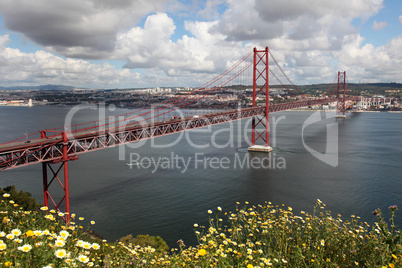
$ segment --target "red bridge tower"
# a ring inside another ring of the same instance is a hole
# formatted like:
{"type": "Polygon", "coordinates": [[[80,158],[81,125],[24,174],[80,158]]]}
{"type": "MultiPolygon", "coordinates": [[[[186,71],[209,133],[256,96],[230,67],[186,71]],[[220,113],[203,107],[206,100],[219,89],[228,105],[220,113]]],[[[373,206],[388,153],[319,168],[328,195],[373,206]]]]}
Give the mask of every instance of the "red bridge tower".
{"type": "Polygon", "coordinates": [[[345,71],[343,72],[338,71],[338,76],[337,95],[337,103],[336,118],[344,118],[346,117],[345,113],[346,109],[346,99],[345,101],[346,95],[346,85],[345,81],[346,79],[346,73],[345,71]]]}
{"type": "Polygon", "coordinates": [[[272,151],[272,147],[269,146],[269,48],[267,47],[263,50],[258,50],[254,47],[253,74],[253,107],[257,107],[256,101],[257,93],[265,97],[265,114],[261,117],[256,117],[258,116],[252,118],[252,146],[248,148],[249,151],[266,152],[272,151]],[[260,139],[264,141],[264,145],[258,145],[254,144],[260,139]],[[260,125],[261,129],[257,129],[260,125]]]}

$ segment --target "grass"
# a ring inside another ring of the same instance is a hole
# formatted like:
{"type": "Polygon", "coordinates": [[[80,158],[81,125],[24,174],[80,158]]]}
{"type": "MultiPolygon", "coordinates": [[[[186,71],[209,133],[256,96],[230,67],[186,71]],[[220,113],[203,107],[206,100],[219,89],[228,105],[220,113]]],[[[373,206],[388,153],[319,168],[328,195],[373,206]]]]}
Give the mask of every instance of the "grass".
{"type": "Polygon", "coordinates": [[[85,228],[79,224],[80,219],[71,214],[73,221],[68,227],[62,220],[65,214],[43,207],[37,211],[25,211],[12,200],[12,196],[6,193],[2,198],[0,205],[1,220],[0,241],[0,267],[248,267],[402,267],[401,231],[394,225],[394,218],[397,207],[391,205],[389,221],[385,222],[382,212],[378,209],[372,213],[377,217],[377,222],[371,226],[352,215],[349,220],[343,220],[339,214],[334,218],[321,201],[317,200],[312,215],[302,211],[299,215],[295,215],[290,207],[275,206],[268,202],[263,205],[251,206],[247,202],[233,212],[224,212],[219,206],[214,212],[210,211],[209,226],[194,226],[199,243],[193,247],[186,247],[183,241],[179,239],[177,249],[162,253],[151,247],[138,246],[131,243],[116,242],[110,243],[91,234],[90,227],[85,228]]]}

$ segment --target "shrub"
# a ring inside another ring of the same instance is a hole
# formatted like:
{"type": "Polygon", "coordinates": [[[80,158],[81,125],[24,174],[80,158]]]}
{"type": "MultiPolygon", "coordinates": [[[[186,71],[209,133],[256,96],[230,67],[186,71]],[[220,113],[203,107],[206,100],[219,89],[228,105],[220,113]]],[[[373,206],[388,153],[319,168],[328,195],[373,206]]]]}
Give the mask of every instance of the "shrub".
{"type": "Polygon", "coordinates": [[[36,202],[35,198],[31,197],[31,193],[20,190],[18,193],[14,185],[11,186],[9,186],[5,187],[2,191],[0,188],[0,194],[2,197],[4,193],[7,193],[13,196],[13,200],[21,207],[25,210],[34,210],[38,209],[40,205],[36,202]]]}
{"type": "MultiPolygon", "coordinates": [[[[173,249],[171,254],[160,254],[167,248],[166,244],[161,238],[146,235],[133,238],[129,235],[114,243],[109,243],[94,236],[82,226],[73,222],[68,226],[61,220],[65,214],[43,207],[36,211],[26,211],[14,201],[12,195],[5,193],[0,203],[1,224],[0,229],[0,267],[173,267],[270,267],[391,267],[402,267],[401,231],[394,225],[394,215],[398,208],[390,205],[390,225],[388,225],[379,209],[373,211],[380,221],[372,226],[360,221],[359,217],[352,215],[350,220],[342,220],[340,214],[334,219],[321,201],[317,201],[312,215],[305,212],[295,216],[291,207],[275,206],[270,203],[264,205],[239,207],[233,212],[223,212],[220,206],[209,222],[209,227],[195,225],[199,245],[186,247],[181,239],[177,242],[179,249],[173,249]]],[[[77,218],[72,214],[73,221],[77,218]]]]}
{"type": "Polygon", "coordinates": [[[133,238],[131,234],[126,236],[119,239],[120,242],[127,246],[131,244],[136,245],[143,247],[151,247],[155,249],[157,254],[158,253],[163,253],[168,252],[169,248],[165,241],[159,236],[139,235],[135,238],[133,238]]]}

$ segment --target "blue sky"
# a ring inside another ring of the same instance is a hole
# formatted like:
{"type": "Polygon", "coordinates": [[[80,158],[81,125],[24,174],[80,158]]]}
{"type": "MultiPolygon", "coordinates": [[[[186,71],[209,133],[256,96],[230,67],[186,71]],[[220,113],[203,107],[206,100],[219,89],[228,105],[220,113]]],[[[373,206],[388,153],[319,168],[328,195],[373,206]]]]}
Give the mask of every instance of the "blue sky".
{"type": "Polygon", "coordinates": [[[362,36],[366,38],[364,43],[370,43],[376,46],[386,45],[387,41],[402,34],[402,25],[398,17],[402,15],[402,2],[397,0],[385,0],[384,3],[384,8],[380,10],[377,14],[371,17],[366,21],[364,22],[360,19],[354,25],[359,31],[362,36]],[[375,21],[378,22],[383,22],[388,23],[382,29],[376,30],[373,29],[373,25],[375,21]]]}
{"type": "Polygon", "coordinates": [[[338,70],[347,72],[349,82],[402,82],[402,2],[398,0],[346,0],[332,1],[310,0],[280,0],[276,1],[254,0],[200,0],[188,1],[158,0],[145,2],[138,0],[36,0],[1,0],[0,5],[0,86],[55,84],[64,84],[88,88],[146,87],[163,86],[197,86],[208,80],[215,74],[221,73],[224,66],[239,59],[253,47],[268,47],[294,82],[298,84],[325,83],[331,81],[338,70]]]}

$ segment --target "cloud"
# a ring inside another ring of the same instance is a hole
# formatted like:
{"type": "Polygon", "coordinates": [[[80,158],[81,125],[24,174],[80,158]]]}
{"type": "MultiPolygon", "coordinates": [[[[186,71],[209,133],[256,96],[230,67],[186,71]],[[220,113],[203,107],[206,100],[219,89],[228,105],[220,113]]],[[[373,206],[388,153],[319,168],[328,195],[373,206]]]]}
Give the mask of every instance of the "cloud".
{"type": "Polygon", "coordinates": [[[402,25],[402,14],[400,17],[399,15],[399,20],[402,25]]]}
{"type": "Polygon", "coordinates": [[[219,33],[210,31],[218,21],[204,22],[193,22],[189,21],[185,22],[185,28],[189,33],[189,35],[183,35],[182,38],[173,43],[170,38],[174,32],[176,27],[173,20],[165,13],[159,13],[148,16],[143,27],[135,27],[131,29],[126,33],[120,34],[117,39],[116,53],[119,58],[127,58],[126,68],[157,68],[163,71],[168,75],[176,75],[185,74],[189,72],[212,73],[224,70],[226,63],[236,57],[240,58],[244,50],[242,43],[230,43],[230,49],[218,49],[229,45],[225,40],[225,36],[219,33]],[[239,51],[234,54],[233,51],[239,51]]]}
{"type": "Polygon", "coordinates": [[[0,36],[0,49],[4,48],[4,47],[9,43],[10,39],[9,35],[2,35],[4,36],[0,36]]]}
{"type": "Polygon", "coordinates": [[[387,26],[389,24],[386,22],[380,22],[374,21],[373,23],[373,27],[372,25],[373,30],[380,30],[387,26]]]}
{"type": "Polygon", "coordinates": [[[106,58],[114,50],[117,33],[126,30],[143,18],[147,13],[161,9],[167,0],[144,1],[138,0],[119,0],[115,1],[97,0],[60,0],[56,1],[50,0],[2,0],[0,3],[0,12],[2,13],[6,27],[13,31],[21,33],[31,40],[45,48],[47,51],[55,52],[67,57],[94,59],[106,58]]]}
{"type": "Polygon", "coordinates": [[[355,36],[349,36],[345,39],[345,43],[341,51],[337,52],[336,55],[340,62],[339,67],[347,71],[350,77],[359,77],[359,80],[368,82],[393,81],[397,81],[400,71],[399,71],[402,67],[402,52],[400,48],[402,45],[402,35],[392,39],[384,46],[375,47],[371,44],[367,44],[363,45],[364,38],[359,35],[355,36]]]}
{"type": "Polygon", "coordinates": [[[335,3],[326,1],[312,0],[301,2],[297,0],[272,1],[254,0],[235,1],[211,0],[204,2],[192,2],[165,0],[150,1],[130,0],[111,1],[103,0],[64,0],[57,1],[39,0],[34,2],[26,0],[2,0],[0,6],[5,25],[11,30],[23,33],[25,37],[41,45],[42,49],[36,53],[26,53],[7,47],[10,37],[6,35],[0,37],[0,65],[0,81],[31,83],[63,83],[84,87],[88,85],[99,87],[132,87],[181,85],[186,86],[199,86],[230,66],[256,46],[260,48],[268,46],[294,83],[299,84],[317,83],[331,81],[338,70],[348,70],[349,81],[353,83],[353,78],[364,81],[361,77],[368,79],[385,79],[398,80],[399,75],[394,71],[402,68],[397,48],[401,38],[394,38],[385,46],[377,47],[367,44],[351,22],[358,20],[365,22],[383,8],[383,0],[340,0],[335,3]],[[126,65],[120,70],[107,63],[90,62],[85,59],[116,60],[126,65]],[[196,16],[192,8],[201,8],[203,14],[196,16]],[[395,66],[389,73],[389,61],[395,66]],[[23,4],[19,11],[16,4],[23,4]],[[375,59],[383,65],[375,64],[375,59]],[[55,53],[64,57],[56,57],[55,53]]]}
{"type": "Polygon", "coordinates": [[[131,72],[127,69],[117,70],[108,63],[98,64],[92,64],[87,61],[72,59],[64,59],[42,50],[37,51],[34,53],[24,53],[17,49],[2,46],[3,41],[8,39],[8,36],[0,36],[0,78],[4,86],[21,85],[54,84],[61,84],[72,85],[78,87],[99,87],[101,84],[103,88],[113,87],[117,84],[128,86],[131,83],[137,83],[140,78],[140,74],[131,72]]]}
{"type": "Polygon", "coordinates": [[[382,8],[382,0],[357,0],[351,1],[347,0],[333,1],[307,0],[309,1],[288,0],[276,1],[254,0],[239,1],[229,1],[228,7],[217,26],[217,30],[227,35],[229,39],[243,41],[252,39],[257,40],[271,40],[276,38],[289,39],[305,39],[325,34],[339,37],[347,33],[351,33],[356,31],[351,25],[351,21],[355,18],[359,18],[366,19],[375,14],[382,8]]]}

